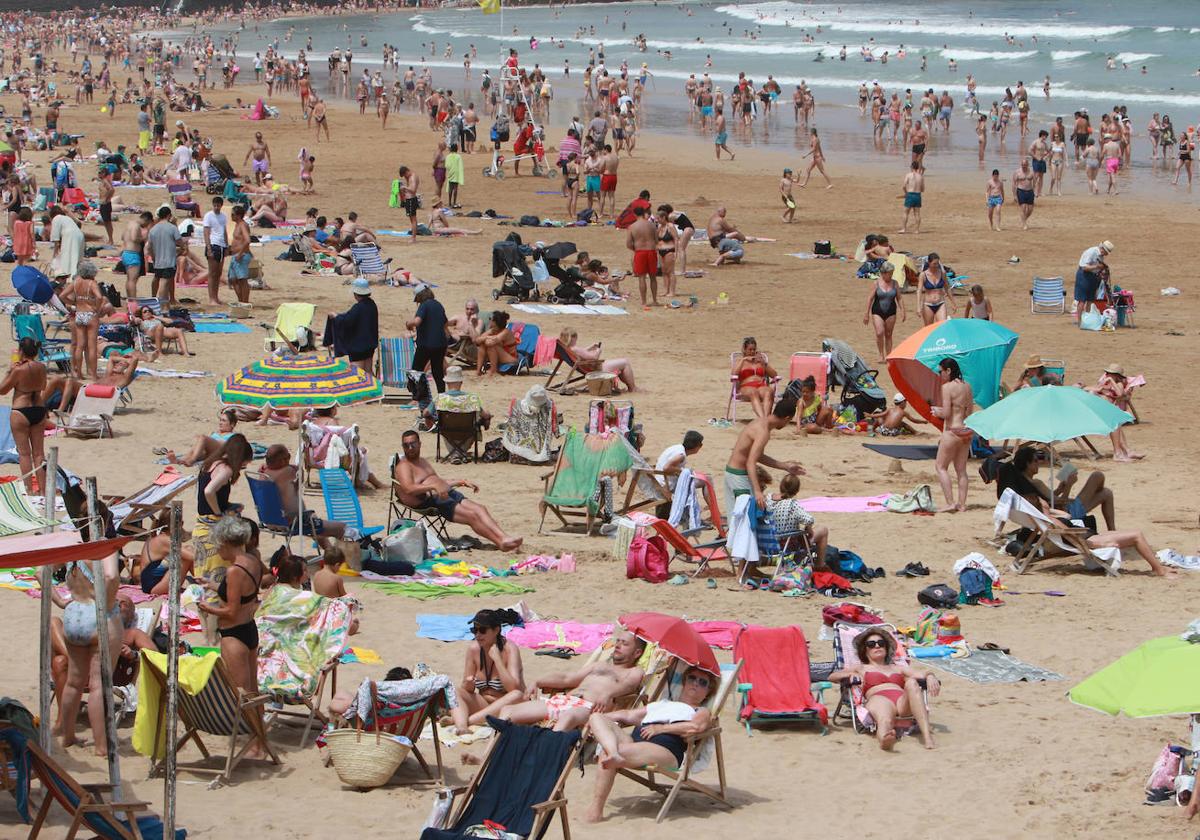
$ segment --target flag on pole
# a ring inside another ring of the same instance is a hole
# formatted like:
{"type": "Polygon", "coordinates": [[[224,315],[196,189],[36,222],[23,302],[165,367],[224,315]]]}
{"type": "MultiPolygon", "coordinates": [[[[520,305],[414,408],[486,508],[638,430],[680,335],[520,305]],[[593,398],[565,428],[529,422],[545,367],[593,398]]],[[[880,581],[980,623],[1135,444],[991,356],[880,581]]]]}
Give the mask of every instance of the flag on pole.
{"type": "Polygon", "coordinates": [[[501,0],[477,0],[479,6],[484,14],[492,14],[500,12],[501,8],[501,0]]]}

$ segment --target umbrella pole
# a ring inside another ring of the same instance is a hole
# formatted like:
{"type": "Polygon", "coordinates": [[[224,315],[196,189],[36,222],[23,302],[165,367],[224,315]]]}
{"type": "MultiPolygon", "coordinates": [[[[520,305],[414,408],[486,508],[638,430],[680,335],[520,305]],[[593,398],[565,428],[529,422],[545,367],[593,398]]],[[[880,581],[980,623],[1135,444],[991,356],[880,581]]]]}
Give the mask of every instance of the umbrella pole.
{"type": "Polygon", "coordinates": [[[1049,443],[1050,461],[1050,480],[1049,484],[1050,490],[1050,505],[1053,509],[1055,505],[1054,501],[1055,497],[1055,453],[1053,442],[1049,443]]]}
{"type": "MultiPolygon", "coordinates": [[[[299,430],[297,456],[297,528],[300,538],[300,545],[304,545],[303,525],[304,521],[304,504],[303,500],[304,480],[304,442],[305,434],[303,421],[299,430]]],[[[285,541],[290,555],[291,551],[290,542],[291,538],[290,531],[285,541]]]]}
{"type": "Polygon", "coordinates": [[[167,726],[164,788],[163,837],[174,837],[176,817],[177,719],[180,619],[182,501],[176,500],[171,502],[170,519],[169,592],[168,598],[169,612],[167,666],[167,687],[165,717],[167,726]]]}
{"type": "MultiPolygon", "coordinates": [[[[52,565],[43,565],[39,572],[39,580],[42,594],[40,606],[39,627],[39,715],[40,725],[38,731],[39,747],[50,755],[52,742],[50,718],[53,693],[51,689],[51,670],[52,648],[50,638],[51,610],[51,593],[53,585],[52,565]]],[[[50,446],[46,456],[46,481],[47,487],[43,488],[46,508],[46,518],[54,523],[57,494],[57,473],[58,447],[50,446]]],[[[56,529],[52,523],[44,532],[51,533],[56,529]]]]}
{"type": "MultiPolygon", "coordinates": [[[[101,698],[91,697],[88,702],[101,702],[104,711],[105,735],[108,769],[113,801],[121,801],[121,779],[114,718],[112,666],[109,633],[108,598],[108,583],[104,574],[104,560],[91,560],[98,647],[97,654],[100,658],[101,698]]],[[[96,541],[101,531],[101,520],[97,513],[97,484],[94,476],[85,480],[90,541],[96,541]]]]}

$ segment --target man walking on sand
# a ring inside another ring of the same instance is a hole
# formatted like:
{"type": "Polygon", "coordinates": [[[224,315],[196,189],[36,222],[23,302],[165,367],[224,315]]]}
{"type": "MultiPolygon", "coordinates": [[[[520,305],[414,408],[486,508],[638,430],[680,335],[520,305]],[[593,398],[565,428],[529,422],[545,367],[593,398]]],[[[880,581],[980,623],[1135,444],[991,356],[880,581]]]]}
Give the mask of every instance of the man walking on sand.
{"type": "Polygon", "coordinates": [[[1019,207],[1022,223],[1022,230],[1028,230],[1028,220],[1033,212],[1035,199],[1034,182],[1034,175],[1030,167],[1030,160],[1027,156],[1021,159],[1020,167],[1014,172],[1011,178],[1012,185],[1019,207]]]}
{"type": "Polygon", "coordinates": [[[233,228],[229,251],[228,282],[239,302],[250,303],[250,288],[249,284],[251,256],[250,250],[251,236],[250,228],[245,219],[245,206],[240,204],[234,206],[232,213],[233,228]]]}
{"type": "Polygon", "coordinates": [[[896,232],[902,234],[908,233],[908,224],[911,213],[915,223],[915,228],[911,233],[920,234],[922,195],[924,187],[924,178],[919,161],[915,160],[911,164],[910,172],[906,174],[902,186],[904,191],[903,198],[905,213],[901,229],[896,232]]]}
{"type": "Polygon", "coordinates": [[[627,248],[633,253],[632,272],[638,279],[641,301],[643,306],[658,306],[657,295],[657,231],[655,226],[646,216],[646,209],[640,205],[634,208],[635,220],[629,227],[627,233],[627,248]],[[646,293],[648,280],[651,293],[651,302],[647,304],[646,293]]]}
{"type": "Polygon", "coordinates": [[[994,231],[1000,231],[1002,208],[1005,198],[1005,188],[998,169],[993,169],[991,176],[985,187],[985,192],[987,207],[987,211],[990,229],[994,231]]]}
{"type": "Polygon", "coordinates": [[[221,305],[219,290],[226,252],[228,245],[226,234],[228,220],[222,211],[224,201],[222,197],[218,196],[212,199],[212,208],[203,218],[203,238],[205,245],[204,253],[207,261],[208,275],[208,293],[210,305],[221,305]]]}
{"type": "Polygon", "coordinates": [[[1037,139],[1029,146],[1029,152],[1033,174],[1034,192],[1036,197],[1041,197],[1044,176],[1047,171],[1047,160],[1049,153],[1048,131],[1040,130],[1037,139]]]}
{"type": "Polygon", "coordinates": [[[261,132],[255,132],[254,140],[250,145],[243,164],[251,163],[256,185],[261,185],[265,175],[269,173],[271,160],[269,146],[265,141],[261,132]]]}
{"type": "Polygon", "coordinates": [[[722,108],[717,108],[714,123],[716,133],[714,139],[716,157],[717,161],[721,159],[721,151],[724,150],[729,156],[730,160],[735,160],[735,155],[726,145],[728,137],[726,129],[726,121],[722,108]]]}

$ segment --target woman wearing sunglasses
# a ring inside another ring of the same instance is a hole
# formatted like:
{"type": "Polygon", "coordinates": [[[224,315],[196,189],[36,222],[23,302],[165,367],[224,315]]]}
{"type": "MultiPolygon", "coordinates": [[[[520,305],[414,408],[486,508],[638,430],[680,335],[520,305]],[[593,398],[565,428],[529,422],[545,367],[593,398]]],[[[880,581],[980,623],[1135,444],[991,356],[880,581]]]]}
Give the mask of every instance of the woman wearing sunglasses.
{"type": "Polygon", "coordinates": [[[678,700],[658,700],[640,708],[592,714],[589,720],[591,731],[602,751],[598,763],[599,773],[592,802],[586,817],[590,823],[603,820],[603,810],[619,769],[624,767],[639,768],[648,765],[677,768],[682,765],[687,749],[685,736],[704,732],[711,722],[711,712],[704,705],[717,686],[718,677],[697,667],[691,667],[684,674],[682,689],[678,700]],[[621,729],[621,725],[634,726],[632,732],[621,729]]]}
{"type": "Polygon", "coordinates": [[[917,672],[907,665],[895,661],[897,643],[889,632],[871,627],[855,637],[853,645],[859,661],[859,665],[834,671],[828,679],[834,682],[846,679],[856,679],[861,683],[865,706],[876,723],[876,733],[881,749],[892,750],[897,738],[895,724],[896,718],[913,718],[918,725],[926,750],[935,748],[919,680],[925,679],[930,696],[937,696],[940,690],[940,682],[931,672],[917,672]]]}
{"type": "MultiPolygon", "coordinates": [[[[524,700],[526,690],[520,653],[517,645],[507,643],[501,632],[501,626],[516,624],[519,618],[514,611],[485,609],[478,612],[471,621],[470,629],[474,638],[465,655],[464,677],[459,688],[459,700],[467,715],[466,721],[471,725],[483,725],[488,715],[496,715],[503,707],[524,700]]],[[[461,718],[456,722],[456,728],[464,729],[461,718]]]]}

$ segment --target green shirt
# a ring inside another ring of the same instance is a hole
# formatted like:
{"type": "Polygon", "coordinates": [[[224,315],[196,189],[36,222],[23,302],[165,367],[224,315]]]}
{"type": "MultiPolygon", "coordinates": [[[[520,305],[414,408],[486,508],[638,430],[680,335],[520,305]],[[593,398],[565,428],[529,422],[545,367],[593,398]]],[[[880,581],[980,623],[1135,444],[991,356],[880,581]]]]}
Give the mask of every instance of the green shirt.
{"type": "Polygon", "coordinates": [[[448,183],[465,184],[464,164],[461,154],[454,152],[449,152],[445,159],[445,166],[448,183]]]}

